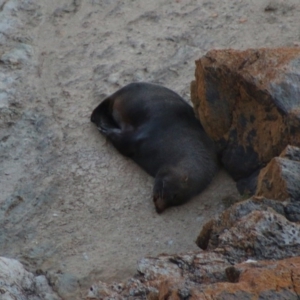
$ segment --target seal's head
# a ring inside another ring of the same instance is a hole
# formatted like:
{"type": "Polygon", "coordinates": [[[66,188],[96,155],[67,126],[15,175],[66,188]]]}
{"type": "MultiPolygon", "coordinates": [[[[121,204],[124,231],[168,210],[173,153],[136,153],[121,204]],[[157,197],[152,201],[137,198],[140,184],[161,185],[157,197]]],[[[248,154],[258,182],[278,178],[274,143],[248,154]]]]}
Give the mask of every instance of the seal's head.
{"type": "Polygon", "coordinates": [[[180,171],[175,168],[167,167],[163,167],[158,173],[155,178],[155,182],[153,192],[153,200],[157,213],[161,213],[167,208],[171,206],[175,206],[180,205],[187,201],[190,197],[189,180],[188,175],[180,171]]]}

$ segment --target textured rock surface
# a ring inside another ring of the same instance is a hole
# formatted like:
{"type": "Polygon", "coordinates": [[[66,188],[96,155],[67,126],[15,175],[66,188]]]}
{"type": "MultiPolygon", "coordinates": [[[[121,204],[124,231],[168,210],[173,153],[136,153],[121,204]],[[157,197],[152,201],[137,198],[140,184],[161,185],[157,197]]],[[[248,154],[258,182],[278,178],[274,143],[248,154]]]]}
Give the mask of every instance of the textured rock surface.
{"type": "Polygon", "coordinates": [[[221,152],[222,161],[227,170],[236,180],[250,176],[254,172],[264,166],[274,157],[279,155],[288,144],[300,145],[300,121],[298,112],[299,108],[300,86],[300,48],[280,48],[278,49],[252,49],[243,51],[231,50],[211,50],[196,63],[196,81],[192,83],[192,100],[203,125],[212,138],[217,141],[221,152]]]}
{"type": "Polygon", "coordinates": [[[300,149],[297,147],[288,146],[281,154],[280,157],[276,157],[272,159],[268,165],[260,171],[258,178],[258,183],[256,193],[256,195],[278,200],[288,200],[294,202],[300,202],[300,160],[299,162],[300,149]]]}
{"type": "Polygon", "coordinates": [[[57,300],[61,299],[52,289],[49,285],[45,276],[41,275],[36,276],[31,273],[26,271],[21,263],[13,259],[3,258],[5,257],[0,257],[0,300],[24,300],[28,299],[33,300],[57,300]]]}
{"type": "Polygon", "coordinates": [[[204,225],[200,234],[197,239],[196,243],[200,248],[210,250],[221,248],[223,253],[232,261],[236,263],[249,258],[260,259],[280,259],[292,256],[300,255],[300,224],[289,221],[286,217],[285,206],[281,202],[267,199],[260,197],[254,197],[251,199],[240,202],[225,211],[217,218],[204,225]]]}
{"type": "Polygon", "coordinates": [[[205,300],[222,299],[278,299],[295,300],[299,299],[300,293],[300,257],[289,258],[277,261],[262,261],[248,260],[239,264],[231,264],[219,253],[210,252],[208,253],[187,253],[183,255],[171,256],[160,256],[156,258],[150,258],[142,260],[139,264],[139,275],[123,284],[106,284],[101,282],[92,286],[88,292],[86,299],[148,299],[155,300],[168,299],[172,300],[189,299],[201,299],[205,300]]]}

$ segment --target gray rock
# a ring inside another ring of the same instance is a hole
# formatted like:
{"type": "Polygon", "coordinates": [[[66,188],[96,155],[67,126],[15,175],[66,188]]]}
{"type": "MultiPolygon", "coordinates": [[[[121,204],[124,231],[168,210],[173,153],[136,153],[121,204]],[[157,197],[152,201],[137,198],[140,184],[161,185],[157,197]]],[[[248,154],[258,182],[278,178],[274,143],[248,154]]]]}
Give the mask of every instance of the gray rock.
{"type": "Polygon", "coordinates": [[[38,276],[34,276],[32,273],[28,272],[24,269],[23,265],[16,260],[3,257],[0,257],[0,294],[1,294],[0,298],[4,300],[12,300],[10,299],[19,300],[42,300],[46,299],[57,300],[61,299],[52,289],[49,285],[46,278],[42,275],[38,276]]]}

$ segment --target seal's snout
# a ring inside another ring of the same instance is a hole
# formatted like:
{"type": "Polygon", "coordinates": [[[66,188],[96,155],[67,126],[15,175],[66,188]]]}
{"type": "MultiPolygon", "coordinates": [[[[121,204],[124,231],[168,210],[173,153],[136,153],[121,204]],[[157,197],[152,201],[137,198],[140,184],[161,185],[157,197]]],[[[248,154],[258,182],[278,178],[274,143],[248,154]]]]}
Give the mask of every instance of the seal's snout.
{"type": "Polygon", "coordinates": [[[157,213],[160,214],[167,208],[167,206],[163,198],[162,198],[158,195],[153,195],[153,200],[155,207],[157,213]]]}

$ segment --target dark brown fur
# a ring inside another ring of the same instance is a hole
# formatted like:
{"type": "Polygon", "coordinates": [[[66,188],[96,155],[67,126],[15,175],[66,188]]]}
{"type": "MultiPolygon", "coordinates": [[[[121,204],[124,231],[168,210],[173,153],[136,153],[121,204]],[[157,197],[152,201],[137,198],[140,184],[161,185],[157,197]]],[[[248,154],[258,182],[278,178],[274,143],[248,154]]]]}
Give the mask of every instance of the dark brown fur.
{"type": "Polygon", "coordinates": [[[153,194],[153,199],[157,212],[160,213],[170,206],[180,205],[199,193],[208,185],[217,171],[218,167],[215,148],[213,143],[206,134],[201,124],[194,114],[192,107],[188,104],[176,93],[164,87],[146,83],[132,83],[122,88],[112,95],[106,98],[93,112],[90,120],[96,124],[100,132],[106,136],[118,150],[122,154],[131,158],[155,179],[153,194]]]}

